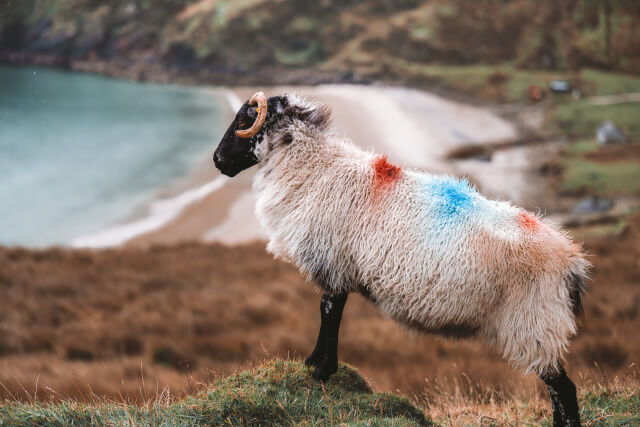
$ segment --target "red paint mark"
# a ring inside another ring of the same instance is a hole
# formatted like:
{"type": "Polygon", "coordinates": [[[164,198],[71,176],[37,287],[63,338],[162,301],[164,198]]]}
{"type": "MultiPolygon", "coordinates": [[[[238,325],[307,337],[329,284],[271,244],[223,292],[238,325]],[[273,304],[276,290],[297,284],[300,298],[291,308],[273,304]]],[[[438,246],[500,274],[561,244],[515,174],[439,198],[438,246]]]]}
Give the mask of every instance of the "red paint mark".
{"type": "Polygon", "coordinates": [[[380,186],[384,186],[392,183],[396,181],[401,178],[401,168],[393,165],[388,162],[386,155],[376,156],[373,165],[375,172],[375,176],[376,184],[380,186]]]}
{"type": "Polygon", "coordinates": [[[536,217],[532,214],[527,212],[519,212],[518,223],[521,228],[526,230],[535,231],[540,227],[540,223],[536,217]]]}

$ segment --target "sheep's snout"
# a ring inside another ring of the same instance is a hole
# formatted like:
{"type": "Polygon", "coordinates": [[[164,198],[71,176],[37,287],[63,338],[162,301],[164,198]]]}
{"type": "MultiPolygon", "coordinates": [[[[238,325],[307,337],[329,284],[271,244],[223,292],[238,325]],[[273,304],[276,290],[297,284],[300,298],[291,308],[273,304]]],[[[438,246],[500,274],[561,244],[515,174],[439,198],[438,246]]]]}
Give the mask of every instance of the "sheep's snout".
{"type": "Polygon", "coordinates": [[[235,170],[233,163],[233,161],[225,161],[224,156],[223,157],[217,149],[213,156],[213,161],[216,168],[223,174],[227,176],[232,177],[236,175],[239,171],[235,170]]]}
{"type": "Polygon", "coordinates": [[[222,165],[223,165],[223,161],[220,154],[216,151],[213,155],[213,161],[216,168],[221,169],[222,165]]]}
{"type": "Polygon", "coordinates": [[[232,177],[244,170],[258,163],[257,158],[253,152],[256,142],[254,141],[238,138],[233,134],[234,126],[232,125],[225,135],[215,151],[213,155],[213,161],[217,169],[226,176],[232,177]]]}

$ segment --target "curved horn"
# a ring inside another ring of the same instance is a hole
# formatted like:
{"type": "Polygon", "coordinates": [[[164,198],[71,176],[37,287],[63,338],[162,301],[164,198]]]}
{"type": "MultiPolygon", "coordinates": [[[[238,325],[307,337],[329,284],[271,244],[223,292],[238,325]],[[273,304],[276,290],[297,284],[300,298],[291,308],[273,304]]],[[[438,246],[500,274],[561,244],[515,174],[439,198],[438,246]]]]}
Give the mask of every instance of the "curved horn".
{"type": "Polygon", "coordinates": [[[267,114],[267,99],[264,93],[260,91],[253,94],[249,101],[249,105],[253,105],[257,103],[258,107],[256,109],[258,113],[258,116],[251,127],[247,129],[243,130],[236,130],[235,134],[241,138],[251,138],[259,132],[263,125],[265,121],[267,114]]]}

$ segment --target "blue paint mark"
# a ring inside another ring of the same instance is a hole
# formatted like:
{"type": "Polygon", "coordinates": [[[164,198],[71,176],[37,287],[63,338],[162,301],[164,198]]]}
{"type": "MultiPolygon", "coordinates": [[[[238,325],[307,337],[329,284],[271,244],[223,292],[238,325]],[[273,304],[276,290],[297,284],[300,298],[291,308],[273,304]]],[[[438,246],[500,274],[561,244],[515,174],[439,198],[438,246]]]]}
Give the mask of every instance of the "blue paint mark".
{"type": "Polygon", "coordinates": [[[476,202],[479,200],[477,192],[466,179],[457,180],[457,179],[445,176],[430,176],[426,175],[424,181],[424,186],[426,201],[431,212],[444,220],[461,219],[460,217],[472,213],[476,208],[476,202]]]}

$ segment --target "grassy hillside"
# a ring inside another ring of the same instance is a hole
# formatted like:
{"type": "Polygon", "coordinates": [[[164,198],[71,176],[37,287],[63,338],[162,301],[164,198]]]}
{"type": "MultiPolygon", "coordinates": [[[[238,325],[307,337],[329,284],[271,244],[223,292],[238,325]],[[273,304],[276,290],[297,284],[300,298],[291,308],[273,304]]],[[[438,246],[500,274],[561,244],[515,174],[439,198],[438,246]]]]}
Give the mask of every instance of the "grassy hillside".
{"type": "Polygon", "coordinates": [[[259,367],[217,381],[200,393],[174,402],[169,402],[161,395],[144,405],[129,405],[97,400],[90,404],[69,401],[58,404],[24,404],[8,403],[0,406],[0,425],[86,426],[123,425],[147,426],[168,425],[195,426],[206,425],[337,425],[345,424],[390,426],[395,425],[407,425],[425,426],[431,424],[423,412],[414,406],[405,398],[385,393],[374,393],[369,386],[355,370],[344,366],[324,385],[313,380],[302,363],[276,360],[259,367]]]}
{"type": "MultiPolygon", "coordinates": [[[[535,401],[503,402],[491,405],[482,405],[461,401],[449,404],[449,413],[442,413],[433,421],[405,398],[386,393],[375,393],[356,371],[344,365],[325,385],[311,379],[308,369],[300,362],[274,360],[259,367],[218,380],[199,393],[179,400],[173,400],[164,392],[140,404],[117,403],[95,398],[90,404],[67,400],[59,404],[6,402],[0,405],[0,425],[23,426],[74,426],[134,425],[138,426],[165,425],[197,426],[206,425],[328,425],[398,426],[455,425],[500,425],[504,423],[523,425],[551,425],[550,410],[535,401]]],[[[594,387],[581,394],[582,419],[585,425],[631,426],[640,424],[640,389],[632,387],[612,389],[594,387]]]]}

